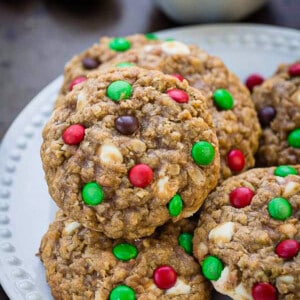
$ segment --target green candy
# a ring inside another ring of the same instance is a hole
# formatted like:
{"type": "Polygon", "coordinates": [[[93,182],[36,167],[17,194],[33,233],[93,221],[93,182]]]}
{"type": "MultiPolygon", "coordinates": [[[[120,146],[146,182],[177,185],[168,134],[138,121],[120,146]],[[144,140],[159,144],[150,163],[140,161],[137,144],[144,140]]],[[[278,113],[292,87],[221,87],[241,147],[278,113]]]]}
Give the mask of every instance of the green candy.
{"type": "Polygon", "coordinates": [[[115,51],[122,52],[126,51],[127,50],[131,47],[131,43],[126,38],[118,37],[113,39],[112,39],[109,44],[109,48],[115,51]]]}
{"type": "Polygon", "coordinates": [[[117,64],[116,63],[116,67],[121,67],[119,68],[128,67],[134,66],[134,64],[130,62],[121,62],[117,64]]]}
{"type": "Polygon", "coordinates": [[[292,147],[296,148],[300,148],[300,128],[293,130],[288,136],[288,144],[292,147]]]}
{"type": "Polygon", "coordinates": [[[102,187],[95,182],[86,183],[82,190],[82,198],[85,204],[92,206],[95,206],[99,204],[103,201],[104,197],[104,193],[102,187]]]}
{"type": "Polygon", "coordinates": [[[172,217],[174,217],[178,216],[182,212],[183,206],[183,202],[181,196],[178,194],[176,194],[170,201],[168,207],[169,212],[172,217]]]}
{"type": "Polygon", "coordinates": [[[133,245],[126,243],[120,243],[122,244],[117,244],[113,249],[113,253],[116,258],[123,261],[128,261],[136,257],[138,253],[137,248],[133,245]]]}
{"type": "Polygon", "coordinates": [[[291,216],[292,214],[292,207],[290,203],[285,199],[281,197],[276,197],[278,198],[274,198],[269,202],[268,207],[268,211],[270,215],[273,219],[280,220],[285,220],[291,216]]]}
{"type": "Polygon", "coordinates": [[[205,277],[210,280],[217,280],[220,278],[223,268],[223,264],[220,259],[214,256],[209,256],[205,258],[202,263],[202,272],[205,277]]]}
{"type": "Polygon", "coordinates": [[[151,33],[146,33],[145,36],[148,40],[158,40],[158,38],[155,34],[151,33]]]}
{"type": "Polygon", "coordinates": [[[115,81],[110,84],[107,89],[107,96],[112,100],[117,102],[121,100],[127,99],[131,96],[132,92],[132,87],[128,82],[120,80],[116,81],[115,81]]]}
{"type": "Polygon", "coordinates": [[[135,293],[133,289],[125,285],[119,285],[112,290],[109,297],[110,300],[135,300],[136,298],[135,293]]]}
{"type": "Polygon", "coordinates": [[[214,101],[217,107],[223,110],[229,110],[233,108],[234,104],[233,98],[229,91],[228,91],[225,89],[218,89],[214,91],[213,96],[214,101]]]}
{"type": "Polygon", "coordinates": [[[183,233],[179,235],[178,240],[178,244],[184,249],[186,253],[191,254],[192,254],[193,246],[193,241],[192,243],[193,237],[193,235],[189,233],[183,233]]]}
{"type": "Polygon", "coordinates": [[[276,169],[274,171],[274,175],[282,177],[285,177],[289,175],[296,175],[298,174],[297,170],[293,167],[284,165],[283,165],[276,167],[276,169]]]}
{"type": "Polygon", "coordinates": [[[193,146],[191,152],[192,157],[197,164],[202,165],[209,165],[213,160],[215,155],[215,151],[213,146],[208,142],[204,141],[198,141],[200,142],[196,142],[193,146]]]}
{"type": "Polygon", "coordinates": [[[173,38],[166,38],[165,41],[168,42],[175,41],[175,39],[173,38]]]}

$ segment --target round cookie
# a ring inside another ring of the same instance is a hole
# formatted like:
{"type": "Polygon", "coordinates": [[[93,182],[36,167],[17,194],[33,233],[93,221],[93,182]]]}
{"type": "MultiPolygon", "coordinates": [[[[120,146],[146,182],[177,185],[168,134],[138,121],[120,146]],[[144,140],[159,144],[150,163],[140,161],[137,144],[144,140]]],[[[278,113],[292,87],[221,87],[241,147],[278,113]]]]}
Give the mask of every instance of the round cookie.
{"type": "Polygon", "coordinates": [[[258,300],[266,299],[271,300],[279,299],[292,300],[300,299],[300,220],[300,165],[296,166],[280,166],[275,168],[259,169],[253,169],[237,176],[229,178],[220,185],[205,201],[198,226],[194,234],[194,254],[201,264],[204,276],[211,280],[216,290],[235,299],[258,300]]]}
{"type": "Polygon", "coordinates": [[[257,164],[260,166],[273,166],[279,164],[300,164],[300,61],[290,65],[280,65],[274,75],[270,78],[264,81],[262,85],[255,87],[252,97],[256,107],[261,124],[263,128],[259,149],[257,155],[257,164]]]}
{"type": "Polygon", "coordinates": [[[191,216],[198,210],[205,198],[217,183],[219,171],[219,161],[218,142],[206,104],[206,100],[199,91],[189,86],[186,81],[182,82],[171,76],[165,75],[158,71],[149,71],[134,67],[90,73],[85,82],[66,95],[62,105],[57,108],[43,130],[43,143],[40,150],[50,194],[59,207],[69,216],[89,228],[103,232],[111,238],[125,237],[132,239],[152,234],[156,228],[171,219],[174,221],[191,216]]]}
{"type": "MultiPolygon", "coordinates": [[[[60,93],[64,95],[69,91],[77,84],[85,80],[86,76],[89,72],[97,70],[102,64],[107,62],[111,60],[120,53],[124,53],[133,48],[137,48],[146,44],[155,44],[157,40],[156,36],[152,34],[136,34],[131,36],[121,37],[103,37],[98,41],[100,42],[95,44],[91,47],[79,54],[74,56],[66,65],[64,71],[64,81],[60,93]]],[[[56,100],[56,105],[59,105],[60,101],[62,101],[62,95],[60,95],[57,101],[56,100]]]]}
{"type": "MultiPolygon", "coordinates": [[[[162,227],[151,237],[133,241],[119,240],[111,240],[101,233],[87,229],[71,219],[66,218],[60,210],[57,215],[56,219],[50,226],[41,243],[40,250],[40,257],[46,269],[46,276],[52,292],[53,297],[57,300],[79,299],[106,300],[126,299],[131,300],[136,299],[145,300],[166,299],[206,300],[210,299],[210,293],[211,289],[209,284],[200,273],[200,266],[194,259],[180,244],[183,236],[192,236],[195,225],[190,220],[182,220],[174,225],[170,223],[162,227]]],[[[186,239],[184,245],[188,245],[189,250],[191,247],[191,239],[186,239]]]]}
{"type": "Polygon", "coordinates": [[[167,74],[172,74],[180,81],[186,79],[192,87],[196,88],[207,95],[209,109],[212,115],[213,121],[216,128],[219,141],[221,164],[220,181],[253,167],[255,163],[254,155],[258,147],[259,138],[261,131],[255,109],[248,90],[237,77],[231,72],[227,68],[221,60],[217,57],[210,55],[198,47],[194,45],[189,46],[178,41],[155,41],[157,43],[131,49],[124,53],[120,53],[112,60],[107,63],[102,65],[101,68],[106,68],[122,62],[129,62],[141,67],[148,69],[157,69],[167,74]]]}

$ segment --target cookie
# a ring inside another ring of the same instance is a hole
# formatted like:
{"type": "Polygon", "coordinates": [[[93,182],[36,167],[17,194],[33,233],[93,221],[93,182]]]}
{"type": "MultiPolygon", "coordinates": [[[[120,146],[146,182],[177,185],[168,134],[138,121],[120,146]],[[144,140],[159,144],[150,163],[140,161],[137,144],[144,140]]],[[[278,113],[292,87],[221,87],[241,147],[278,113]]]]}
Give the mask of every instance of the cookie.
{"type": "Polygon", "coordinates": [[[219,169],[218,142],[206,104],[206,98],[197,90],[171,76],[165,75],[158,71],[149,71],[135,67],[106,70],[103,74],[98,72],[90,73],[87,80],[73,89],[55,111],[43,131],[44,140],[41,149],[41,155],[48,185],[51,196],[67,215],[89,228],[103,232],[109,237],[114,238],[126,237],[132,239],[152,234],[156,228],[171,219],[175,221],[191,216],[197,211],[208,194],[217,184],[219,169]]]}
{"type": "Polygon", "coordinates": [[[271,300],[280,299],[293,300],[300,299],[300,220],[300,165],[296,166],[280,166],[275,168],[253,169],[237,176],[229,178],[212,193],[208,197],[203,207],[199,223],[194,235],[194,254],[200,262],[204,276],[211,280],[216,290],[235,299],[252,299],[257,300],[266,299],[271,300]]]}
{"type": "MultiPolygon", "coordinates": [[[[229,71],[222,61],[218,58],[210,55],[196,46],[189,46],[178,41],[161,41],[157,40],[149,42],[144,38],[140,38],[140,43],[124,52],[119,52],[114,58],[98,67],[101,69],[108,68],[112,66],[117,66],[121,67],[125,65],[132,64],[148,69],[156,69],[168,74],[172,74],[180,81],[186,79],[192,87],[199,89],[202,93],[204,92],[209,100],[208,105],[213,118],[213,122],[216,128],[220,146],[221,166],[220,181],[254,166],[254,155],[258,147],[259,138],[261,131],[253,103],[247,89],[235,75],[229,71]]],[[[76,65],[69,64],[70,69],[76,68],[76,65]]]]}
{"type": "MultiPolygon", "coordinates": [[[[64,81],[60,93],[64,95],[70,91],[77,84],[85,80],[86,76],[89,72],[97,70],[102,64],[107,62],[111,60],[120,53],[124,53],[133,48],[137,48],[144,45],[149,44],[147,45],[155,44],[157,40],[156,36],[152,34],[136,34],[131,36],[121,37],[102,37],[99,41],[99,43],[94,44],[94,45],[81,53],[75,56],[66,64],[64,72],[64,81]]],[[[58,105],[61,100],[60,96],[55,104],[58,105]]]]}
{"type": "Polygon", "coordinates": [[[272,166],[280,164],[300,164],[300,61],[290,65],[280,65],[274,75],[265,81],[262,85],[255,87],[252,96],[254,102],[258,113],[259,119],[263,129],[259,149],[257,155],[257,164],[260,166],[272,166]]]}
{"type": "Polygon", "coordinates": [[[187,220],[182,220],[176,224],[167,224],[151,237],[133,241],[121,240],[111,240],[101,233],[87,229],[75,221],[64,216],[62,212],[58,212],[56,219],[50,226],[41,243],[40,250],[40,257],[46,269],[46,276],[54,298],[65,300],[72,299],[85,300],[128,299],[153,300],[157,299],[204,300],[210,299],[210,285],[200,273],[200,267],[191,254],[191,241],[194,224],[187,220]]]}

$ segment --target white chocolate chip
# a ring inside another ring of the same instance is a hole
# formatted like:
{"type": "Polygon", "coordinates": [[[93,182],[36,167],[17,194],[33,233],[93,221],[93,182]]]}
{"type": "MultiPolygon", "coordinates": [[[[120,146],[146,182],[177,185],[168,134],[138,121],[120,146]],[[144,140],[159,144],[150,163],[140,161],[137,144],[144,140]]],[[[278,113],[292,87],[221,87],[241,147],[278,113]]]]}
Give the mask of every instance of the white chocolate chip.
{"type": "Polygon", "coordinates": [[[81,226],[80,223],[73,221],[75,222],[70,223],[66,225],[64,230],[66,234],[70,235],[71,234],[72,234],[74,230],[75,230],[81,226]]]}
{"type": "Polygon", "coordinates": [[[234,295],[237,295],[232,298],[236,299],[247,300],[251,300],[253,299],[251,294],[248,293],[242,283],[241,283],[235,288],[234,293],[234,295]]]}
{"type": "Polygon", "coordinates": [[[277,277],[276,282],[281,282],[289,284],[293,284],[294,282],[294,277],[289,275],[285,275],[277,277]]]}
{"type": "Polygon", "coordinates": [[[230,285],[231,280],[230,279],[230,275],[229,268],[226,266],[223,270],[220,277],[217,281],[211,281],[215,289],[220,293],[229,296],[234,299],[239,300],[253,300],[252,295],[248,293],[242,283],[241,283],[233,289],[228,288],[230,285]]]}
{"type": "Polygon", "coordinates": [[[100,161],[104,164],[109,164],[122,163],[123,161],[123,157],[119,149],[115,146],[111,144],[105,144],[101,146],[100,151],[100,161]]]}
{"type": "Polygon", "coordinates": [[[190,294],[191,290],[191,289],[190,285],[186,284],[186,283],[179,279],[177,279],[176,284],[171,288],[167,290],[165,294],[168,295],[181,295],[190,294]]]}
{"type": "Polygon", "coordinates": [[[295,194],[300,191],[300,184],[295,182],[288,182],[288,183],[285,187],[283,194],[283,197],[290,197],[294,195],[295,194]]]}
{"type": "Polygon", "coordinates": [[[84,92],[80,92],[77,97],[77,103],[76,108],[79,110],[83,109],[86,106],[87,102],[86,94],[84,92]]]}
{"type": "Polygon", "coordinates": [[[157,186],[158,188],[158,193],[161,194],[165,192],[166,184],[168,183],[169,177],[167,176],[164,177],[158,180],[157,186]]]}
{"type": "Polygon", "coordinates": [[[276,176],[276,179],[279,184],[284,184],[285,183],[285,179],[282,177],[276,176]]]}
{"type": "Polygon", "coordinates": [[[181,54],[186,55],[190,54],[190,50],[188,46],[178,41],[168,41],[170,42],[165,42],[161,44],[161,48],[163,52],[169,55],[181,54]]]}
{"type": "Polygon", "coordinates": [[[209,240],[212,240],[216,242],[218,246],[221,246],[225,243],[230,242],[234,233],[234,223],[232,222],[226,222],[224,223],[219,225],[213,229],[209,232],[209,240]]]}
{"type": "Polygon", "coordinates": [[[147,52],[151,52],[155,47],[155,45],[147,45],[145,46],[144,47],[144,51],[147,52]]]}

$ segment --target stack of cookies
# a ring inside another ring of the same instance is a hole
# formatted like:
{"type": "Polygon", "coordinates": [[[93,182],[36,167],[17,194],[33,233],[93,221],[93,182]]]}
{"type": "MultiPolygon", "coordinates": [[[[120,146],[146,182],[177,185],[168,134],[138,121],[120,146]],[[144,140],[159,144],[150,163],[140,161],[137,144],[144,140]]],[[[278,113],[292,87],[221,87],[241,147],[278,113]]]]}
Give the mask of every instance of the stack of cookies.
{"type": "Polygon", "coordinates": [[[189,46],[174,40],[162,41],[152,34],[131,36],[124,38],[103,38],[91,48],[76,56],[66,65],[64,81],[52,115],[44,129],[41,156],[50,194],[60,209],[41,242],[40,257],[46,269],[47,280],[55,299],[98,300],[210,299],[211,287],[210,280],[218,291],[235,299],[300,299],[300,260],[299,255],[300,223],[300,166],[282,166],[275,168],[246,170],[255,166],[255,155],[262,135],[258,159],[261,165],[300,163],[300,71],[299,64],[282,67],[275,76],[282,78],[279,84],[273,78],[254,88],[252,101],[249,91],[219,58],[212,56],[195,46],[189,46]],[[264,159],[266,152],[277,153],[277,162],[272,158],[264,159]],[[271,106],[276,112],[272,118],[264,111],[271,106]],[[273,97],[272,82],[279,94],[273,97]],[[289,69],[297,70],[291,75],[289,69]]]}

